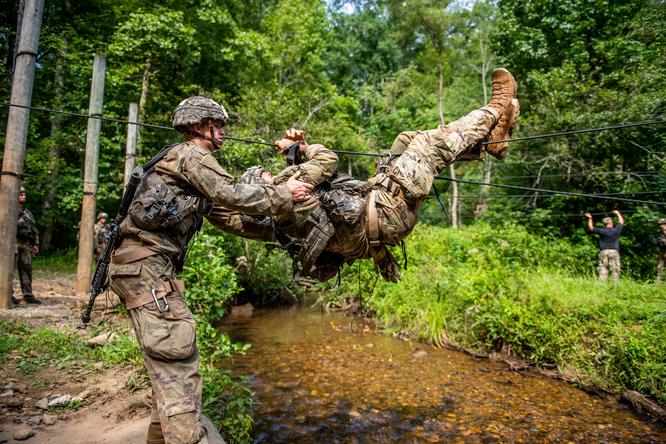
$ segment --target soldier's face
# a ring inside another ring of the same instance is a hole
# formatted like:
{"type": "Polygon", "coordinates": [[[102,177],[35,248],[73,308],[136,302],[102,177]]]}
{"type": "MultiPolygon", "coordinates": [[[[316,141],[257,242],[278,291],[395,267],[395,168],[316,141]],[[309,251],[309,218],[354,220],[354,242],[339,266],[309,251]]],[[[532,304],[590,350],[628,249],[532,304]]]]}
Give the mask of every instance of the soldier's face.
{"type": "Polygon", "coordinates": [[[99,221],[99,223],[103,225],[104,224],[106,223],[106,219],[104,218],[100,218],[99,221]]]}
{"type": "Polygon", "coordinates": [[[18,196],[18,201],[21,203],[25,203],[27,199],[27,196],[25,192],[20,192],[18,196]]]}
{"type": "Polygon", "coordinates": [[[660,224],[660,227],[662,231],[662,232],[666,233],[666,224],[662,224],[661,226],[660,224]]]}
{"type": "Polygon", "coordinates": [[[219,143],[223,142],[224,136],[224,131],[221,122],[217,121],[213,121],[210,125],[208,122],[199,124],[193,126],[193,132],[203,137],[207,138],[211,137],[211,129],[212,131],[212,137],[219,143]]]}

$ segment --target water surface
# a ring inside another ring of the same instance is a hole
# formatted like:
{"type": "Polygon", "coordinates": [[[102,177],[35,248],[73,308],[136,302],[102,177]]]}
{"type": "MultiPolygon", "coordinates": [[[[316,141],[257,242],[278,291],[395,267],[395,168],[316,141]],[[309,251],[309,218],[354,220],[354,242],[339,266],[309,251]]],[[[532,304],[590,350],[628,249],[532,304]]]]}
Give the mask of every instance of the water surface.
{"type": "Polygon", "coordinates": [[[297,443],[325,443],[526,442],[666,442],[666,428],[637,416],[616,401],[592,395],[556,380],[509,370],[505,364],[471,357],[461,352],[433,348],[424,344],[404,341],[376,333],[356,320],[351,332],[349,318],[334,314],[324,314],[305,308],[291,307],[283,309],[259,310],[250,318],[228,319],[222,327],[234,340],[253,344],[246,356],[235,358],[224,364],[238,373],[248,375],[258,406],[253,436],[256,442],[297,443]]]}

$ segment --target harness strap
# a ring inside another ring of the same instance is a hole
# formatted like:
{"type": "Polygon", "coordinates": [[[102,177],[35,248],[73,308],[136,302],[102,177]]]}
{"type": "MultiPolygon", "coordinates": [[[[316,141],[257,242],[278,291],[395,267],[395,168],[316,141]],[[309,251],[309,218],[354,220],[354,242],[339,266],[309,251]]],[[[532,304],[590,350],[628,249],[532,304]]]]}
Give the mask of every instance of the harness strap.
{"type": "Polygon", "coordinates": [[[367,202],[366,215],[367,213],[367,232],[368,242],[370,246],[376,247],[380,245],[379,224],[377,211],[376,206],[376,190],[371,190],[367,202]]]}
{"type": "Polygon", "coordinates": [[[141,259],[158,254],[160,253],[150,247],[140,247],[126,252],[120,253],[121,254],[115,253],[112,257],[112,263],[114,264],[121,265],[129,263],[134,262],[141,259]]]}
{"type": "MultiPolygon", "coordinates": [[[[162,286],[154,289],[156,298],[160,299],[164,298],[171,293],[176,293],[181,297],[185,290],[184,280],[173,280],[171,281],[164,281],[162,286]]],[[[129,310],[143,306],[151,303],[155,303],[155,298],[152,291],[141,293],[133,297],[128,301],[125,302],[126,309],[129,310]]]]}
{"type": "Polygon", "coordinates": [[[402,198],[406,198],[405,193],[401,185],[394,181],[393,177],[386,175],[382,175],[381,179],[376,184],[376,186],[381,186],[394,196],[397,196],[402,198]]]}

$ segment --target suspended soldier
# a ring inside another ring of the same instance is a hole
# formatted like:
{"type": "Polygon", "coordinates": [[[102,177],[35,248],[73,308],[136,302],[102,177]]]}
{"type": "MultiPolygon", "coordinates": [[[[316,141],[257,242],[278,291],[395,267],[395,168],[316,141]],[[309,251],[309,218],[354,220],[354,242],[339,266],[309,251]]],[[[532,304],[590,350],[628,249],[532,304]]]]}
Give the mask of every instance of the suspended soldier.
{"type": "Polygon", "coordinates": [[[108,215],[104,212],[100,212],[97,217],[97,222],[94,227],[94,236],[93,240],[95,257],[98,258],[101,253],[105,250],[107,246],[109,241],[109,237],[111,229],[109,224],[107,223],[108,215]]]}
{"type": "MultiPolygon", "coordinates": [[[[17,266],[20,281],[23,300],[30,304],[41,304],[41,301],[34,297],[32,290],[32,259],[39,253],[39,235],[33,214],[25,206],[27,195],[25,188],[21,187],[18,194],[19,208],[17,226],[17,245],[15,253],[15,262],[17,266]]],[[[12,296],[12,304],[18,304],[20,301],[12,296]]]]}
{"type": "Polygon", "coordinates": [[[666,262],[666,218],[661,218],[658,222],[661,231],[660,235],[656,239],[659,250],[659,255],[657,265],[657,272],[656,281],[661,284],[663,282],[664,266],[666,262]]]}
{"type": "Polygon", "coordinates": [[[242,236],[268,241],[276,239],[299,260],[302,273],[323,280],[333,277],[344,263],[350,264],[357,259],[372,257],[385,280],[396,282],[399,278],[397,261],[385,246],[400,245],[416,224],[421,204],[428,194],[436,176],[448,165],[458,160],[482,159],[486,152],[500,159],[504,158],[509,142],[492,143],[485,145],[481,143],[503,141],[510,138],[520,112],[515,79],[507,70],[499,68],[494,71],[492,96],[487,105],[450,124],[426,131],[407,131],[398,135],[391,148],[391,157],[380,166],[376,175],[365,182],[334,173],[337,162],[335,155],[321,145],[307,145],[300,130],[290,130],[275,144],[280,151],[292,153],[293,164],[273,179],[258,167],[248,171],[240,180],[249,183],[282,183],[295,171],[300,171],[303,178],[317,187],[311,199],[297,206],[294,212],[267,219],[228,212],[224,229],[242,236]]]}
{"type": "Polygon", "coordinates": [[[182,269],[188,243],[200,228],[205,217],[216,224],[219,208],[228,208],[254,215],[273,215],[290,212],[294,202],[308,199],[312,186],[298,180],[298,175],[289,178],[284,184],[249,185],[237,184],[212,155],[213,150],[220,148],[224,136],[223,127],[229,117],[223,106],[208,98],[197,96],[182,101],[173,112],[173,127],[185,135],[187,142],[173,145],[162,151],[162,158],[146,171],[136,191],[127,217],[121,223],[122,243],[114,252],[109,270],[110,286],[120,296],[129,312],[142,352],[145,367],[150,378],[154,396],[147,443],[187,444],[212,442],[201,424],[201,379],[198,369],[198,353],[195,343],[195,321],[184,300],[184,284],[175,277],[182,269]]]}

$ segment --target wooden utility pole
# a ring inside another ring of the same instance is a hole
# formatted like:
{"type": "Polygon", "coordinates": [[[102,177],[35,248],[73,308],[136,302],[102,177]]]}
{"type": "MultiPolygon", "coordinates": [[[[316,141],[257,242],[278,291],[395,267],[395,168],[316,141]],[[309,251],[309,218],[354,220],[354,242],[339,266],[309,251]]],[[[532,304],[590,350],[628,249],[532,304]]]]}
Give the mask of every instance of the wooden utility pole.
{"type": "MultiPolygon", "coordinates": [[[[0,186],[0,308],[11,308],[11,298],[13,290],[13,275],[18,213],[18,193],[21,183],[22,177],[29,116],[29,108],[9,107],[8,117],[0,186]]],[[[12,86],[11,103],[20,106],[30,106],[32,94],[35,65],[44,4],[44,0],[26,0],[21,25],[18,49],[15,55],[16,60],[12,86]]]]}
{"type": "Polygon", "coordinates": [[[128,118],[129,123],[127,129],[126,153],[125,160],[124,181],[124,185],[127,186],[133,167],[134,168],[136,161],[137,128],[138,116],[138,104],[133,102],[129,103],[128,118]]]}
{"type": "Polygon", "coordinates": [[[85,296],[88,292],[92,274],[93,242],[98,174],[99,146],[101,123],[100,118],[102,113],[106,61],[105,56],[95,55],[93,69],[89,106],[89,115],[87,129],[82,209],[79,233],[79,244],[77,270],[77,296],[85,296]]]}

